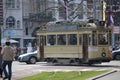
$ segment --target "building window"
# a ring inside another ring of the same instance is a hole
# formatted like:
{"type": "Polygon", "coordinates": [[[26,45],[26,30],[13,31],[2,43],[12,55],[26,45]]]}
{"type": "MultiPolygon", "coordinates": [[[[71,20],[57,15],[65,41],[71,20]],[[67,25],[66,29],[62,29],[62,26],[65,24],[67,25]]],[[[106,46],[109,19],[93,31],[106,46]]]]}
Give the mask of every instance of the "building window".
{"type": "Polygon", "coordinates": [[[18,19],[17,24],[17,28],[20,28],[20,21],[18,19]]]}
{"type": "Polygon", "coordinates": [[[25,34],[28,35],[28,27],[26,27],[25,30],[25,34]]]}
{"type": "Polygon", "coordinates": [[[20,1],[18,0],[6,0],[6,7],[9,9],[13,9],[20,8],[20,1]]]}
{"type": "Polygon", "coordinates": [[[17,4],[16,7],[19,8],[20,8],[20,2],[21,1],[17,0],[17,4]]]}
{"type": "Polygon", "coordinates": [[[15,0],[6,0],[6,7],[9,8],[15,8],[15,0]]]}
{"type": "Polygon", "coordinates": [[[15,28],[15,21],[14,17],[11,16],[7,18],[6,21],[6,28],[15,28]]]}

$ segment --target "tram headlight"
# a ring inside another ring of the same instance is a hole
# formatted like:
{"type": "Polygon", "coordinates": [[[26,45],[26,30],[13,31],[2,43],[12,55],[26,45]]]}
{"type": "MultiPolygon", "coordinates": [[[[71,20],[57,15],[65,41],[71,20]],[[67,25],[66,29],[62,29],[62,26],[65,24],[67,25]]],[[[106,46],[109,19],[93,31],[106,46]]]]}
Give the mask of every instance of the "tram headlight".
{"type": "Polygon", "coordinates": [[[103,51],[101,55],[103,56],[101,57],[106,57],[106,53],[104,52],[103,51]]]}

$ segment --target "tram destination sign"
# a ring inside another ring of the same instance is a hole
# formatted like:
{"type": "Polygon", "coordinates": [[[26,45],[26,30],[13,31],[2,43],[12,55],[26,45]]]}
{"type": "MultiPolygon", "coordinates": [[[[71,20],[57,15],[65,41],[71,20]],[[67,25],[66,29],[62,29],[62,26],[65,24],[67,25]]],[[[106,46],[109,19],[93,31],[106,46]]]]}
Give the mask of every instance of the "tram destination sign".
{"type": "Polygon", "coordinates": [[[53,26],[48,26],[46,27],[46,31],[74,31],[78,29],[77,25],[51,25],[53,26]]]}

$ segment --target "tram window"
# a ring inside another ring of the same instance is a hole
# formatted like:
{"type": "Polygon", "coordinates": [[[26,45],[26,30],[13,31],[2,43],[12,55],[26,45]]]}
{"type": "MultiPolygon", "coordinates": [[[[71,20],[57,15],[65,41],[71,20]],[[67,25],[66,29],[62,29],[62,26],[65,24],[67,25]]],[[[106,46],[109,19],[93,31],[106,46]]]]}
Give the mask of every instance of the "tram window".
{"type": "Polygon", "coordinates": [[[56,43],[56,36],[54,35],[49,35],[47,36],[48,40],[47,44],[48,43],[47,45],[55,45],[56,43]]]}
{"type": "Polygon", "coordinates": [[[99,40],[100,38],[99,43],[100,45],[104,45],[108,44],[108,42],[107,35],[105,34],[99,34],[98,37],[99,40]]]}
{"type": "Polygon", "coordinates": [[[68,37],[68,44],[71,45],[77,45],[77,35],[75,34],[69,34],[68,37]]]}
{"type": "Polygon", "coordinates": [[[92,38],[91,34],[88,34],[89,40],[89,45],[92,45],[92,38]]]}
{"type": "Polygon", "coordinates": [[[40,37],[39,35],[39,45],[42,45],[40,44],[45,45],[46,45],[46,36],[41,35],[40,37]]]}
{"type": "Polygon", "coordinates": [[[92,35],[92,45],[95,45],[96,47],[97,43],[97,34],[94,32],[92,35]]]}
{"type": "Polygon", "coordinates": [[[109,45],[112,45],[112,41],[110,40],[112,40],[111,35],[111,31],[109,31],[108,39],[109,41],[109,45]]]}
{"type": "Polygon", "coordinates": [[[79,45],[82,45],[82,34],[80,34],[79,37],[79,45]]]}
{"type": "Polygon", "coordinates": [[[58,35],[57,38],[58,45],[66,45],[66,35],[58,35]]]}
{"type": "Polygon", "coordinates": [[[116,41],[116,44],[119,44],[120,40],[120,35],[118,34],[117,33],[115,37],[116,41]]]}

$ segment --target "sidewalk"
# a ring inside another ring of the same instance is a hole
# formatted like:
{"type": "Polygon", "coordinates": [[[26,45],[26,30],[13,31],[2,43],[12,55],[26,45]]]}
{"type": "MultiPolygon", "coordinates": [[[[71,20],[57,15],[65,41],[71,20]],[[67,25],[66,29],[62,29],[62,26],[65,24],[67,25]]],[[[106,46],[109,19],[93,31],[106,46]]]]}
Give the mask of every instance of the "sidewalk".
{"type": "Polygon", "coordinates": [[[33,75],[40,73],[41,71],[34,69],[31,70],[27,69],[29,70],[24,70],[17,72],[13,72],[12,76],[12,80],[20,80],[22,78],[33,75]]]}

